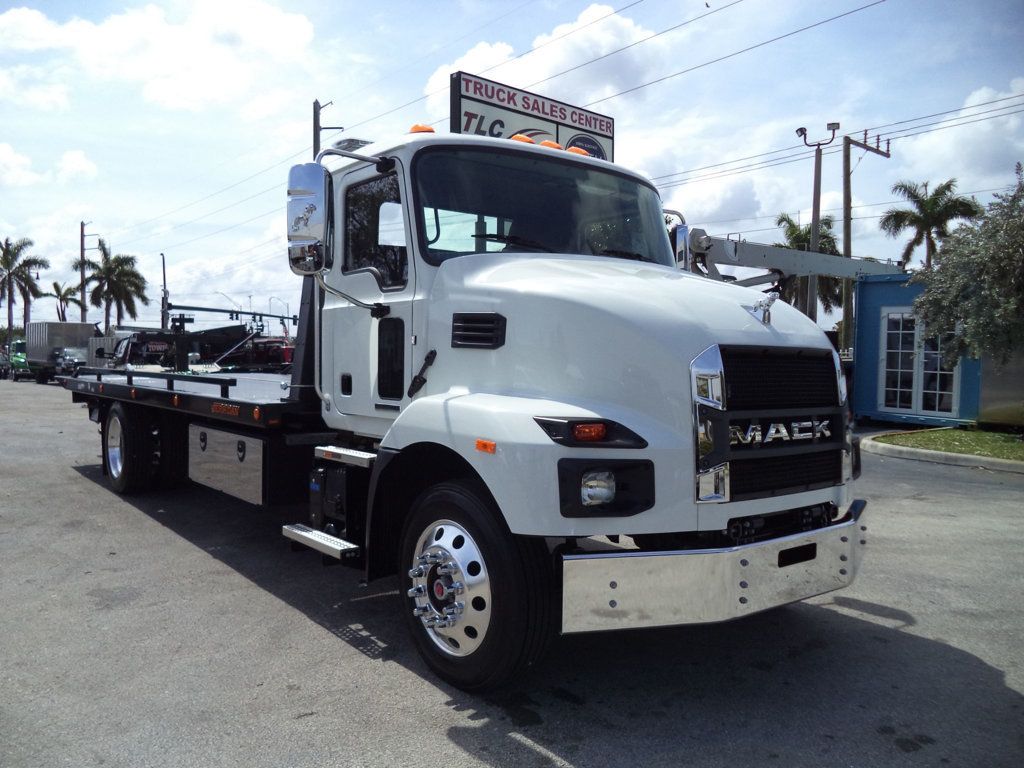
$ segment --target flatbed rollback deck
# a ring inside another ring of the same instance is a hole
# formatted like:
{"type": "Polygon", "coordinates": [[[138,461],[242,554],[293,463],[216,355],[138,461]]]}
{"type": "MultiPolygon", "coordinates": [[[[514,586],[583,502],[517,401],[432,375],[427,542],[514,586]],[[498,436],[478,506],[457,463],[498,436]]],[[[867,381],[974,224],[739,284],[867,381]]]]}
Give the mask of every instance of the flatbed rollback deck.
{"type": "Polygon", "coordinates": [[[255,504],[308,501],[308,516],[283,527],[284,537],[362,570],[367,580],[398,573],[403,614],[418,652],[440,677],[465,690],[491,689],[536,661],[553,634],[723,621],[848,586],[857,572],[866,543],[865,502],[849,498],[849,482],[859,472],[859,451],[849,429],[847,396],[838,356],[816,324],[773,297],[681,271],[667,235],[657,192],[644,178],[588,155],[504,139],[419,133],[353,153],[331,148],[289,174],[289,266],[303,278],[303,299],[291,378],[266,374],[192,375],[86,370],[62,381],[100,426],[104,470],[117,493],[140,492],[190,479],[255,504]]]}

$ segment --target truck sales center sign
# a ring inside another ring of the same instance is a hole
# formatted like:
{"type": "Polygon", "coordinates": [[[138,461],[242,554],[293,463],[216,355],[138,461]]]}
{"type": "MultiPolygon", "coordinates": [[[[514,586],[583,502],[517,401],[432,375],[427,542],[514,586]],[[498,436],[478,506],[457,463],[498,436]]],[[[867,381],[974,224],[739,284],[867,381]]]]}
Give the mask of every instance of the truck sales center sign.
{"type": "Polygon", "coordinates": [[[451,74],[450,129],[453,133],[474,134],[496,137],[510,137],[516,134],[525,135],[537,142],[552,140],[567,148],[578,147],[601,159],[613,160],[614,119],[535,94],[462,72],[451,74]]]}

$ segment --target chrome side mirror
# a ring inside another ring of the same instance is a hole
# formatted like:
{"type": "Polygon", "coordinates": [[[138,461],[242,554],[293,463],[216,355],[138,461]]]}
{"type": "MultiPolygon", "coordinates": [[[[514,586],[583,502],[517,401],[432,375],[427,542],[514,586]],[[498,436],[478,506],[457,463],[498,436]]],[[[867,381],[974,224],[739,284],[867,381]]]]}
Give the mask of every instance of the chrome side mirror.
{"type": "Polygon", "coordinates": [[[327,265],[326,255],[327,217],[330,175],[324,167],[316,163],[307,163],[294,166],[289,171],[287,212],[288,230],[287,236],[289,265],[293,273],[303,276],[312,275],[324,271],[327,265]]]}

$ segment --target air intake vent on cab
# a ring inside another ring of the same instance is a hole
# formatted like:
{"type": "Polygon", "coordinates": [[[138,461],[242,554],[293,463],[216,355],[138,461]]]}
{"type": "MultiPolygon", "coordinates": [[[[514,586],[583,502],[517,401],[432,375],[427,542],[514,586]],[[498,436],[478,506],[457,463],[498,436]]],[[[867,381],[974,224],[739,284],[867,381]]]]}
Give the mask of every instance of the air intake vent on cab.
{"type": "Polygon", "coordinates": [[[503,315],[496,313],[454,313],[452,323],[452,334],[451,347],[456,348],[496,349],[503,346],[505,342],[506,326],[506,319],[503,315]]]}

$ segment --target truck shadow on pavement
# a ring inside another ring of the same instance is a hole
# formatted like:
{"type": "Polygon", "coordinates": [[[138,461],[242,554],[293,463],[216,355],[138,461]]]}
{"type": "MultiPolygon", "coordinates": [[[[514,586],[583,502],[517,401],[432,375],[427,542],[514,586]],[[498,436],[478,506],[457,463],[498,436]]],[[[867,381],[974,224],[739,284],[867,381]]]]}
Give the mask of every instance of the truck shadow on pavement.
{"type": "MultiPolygon", "coordinates": [[[[465,714],[467,724],[449,727],[448,738],[474,760],[497,766],[636,765],[877,765],[900,764],[1013,766],[1024,764],[1024,698],[1005,684],[1004,673],[945,641],[914,635],[915,618],[903,610],[842,595],[767,612],[728,624],[560,637],[542,662],[512,688],[475,697],[438,682],[416,655],[397,611],[397,584],[391,580],[360,586],[361,571],[344,567],[323,568],[319,554],[293,551],[280,533],[280,523],[304,519],[304,506],[288,511],[259,509],[195,486],[124,500],[317,623],[378,664],[397,663],[445,692],[449,708],[465,714]]],[[[104,484],[99,466],[78,467],[83,477],[104,484]]]]}

